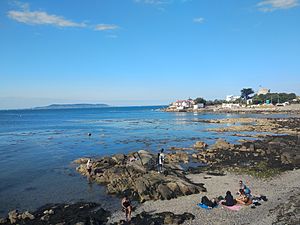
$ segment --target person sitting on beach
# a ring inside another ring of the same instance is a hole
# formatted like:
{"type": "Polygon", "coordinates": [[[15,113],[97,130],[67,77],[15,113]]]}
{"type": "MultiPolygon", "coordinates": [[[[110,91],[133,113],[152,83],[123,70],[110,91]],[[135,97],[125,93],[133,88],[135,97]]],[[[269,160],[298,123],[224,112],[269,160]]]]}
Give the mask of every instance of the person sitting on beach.
{"type": "Polygon", "coordinates": [[[227,191],[226,193],[225,200],[221,203],[226,206],[231,206],[235,205],[236,202],[235,201],[230,191],[227,191]]]}
{"type": "Polygon", "coordinates": [[[248,205],[252,203],[251,199],[245,194],[244,189],[240,189],[239,191],[240,195],[237,199],[236,197],[236,201],[240,204],[244,205],[248,205]]]}
{"type": "Polygon", "coordinates": [[[251,198],[251,190],[246,186],[242,180],[239,181],[240,189],[240,190],[243,189],[243,194],[250,198],[251,198]]]}
{"type": "Polygon", "coordinates": [[[164,149],[162,148],[160,152],[159,154],[158,152],[158,173],[162,173],[163,171],[164,156],[164,152],[163,154],[164,149]]]}
{"type": "Polygon", "coordinates": [[[128,222],[132,221],[131,220],[131,218],[132,208],[131,203],[127,195],[125,195],[121,202],[122,207],[125,212],[126,220],[128,222]]]}
{"type": "Polygon", "coordinates": [[[91,159],[88,159],[86,166],[87,171],[89,176],[91,175],[92,171],[92,166],[91,159]]]}
{"type": "Polygon", "coordinates": [[[209,208],[213,208],[217,206],[218,204],[217,200],[215,199],[209,200],[207,196],[203,196],[201,200],[201,203],[209,207],[209,208]]]}

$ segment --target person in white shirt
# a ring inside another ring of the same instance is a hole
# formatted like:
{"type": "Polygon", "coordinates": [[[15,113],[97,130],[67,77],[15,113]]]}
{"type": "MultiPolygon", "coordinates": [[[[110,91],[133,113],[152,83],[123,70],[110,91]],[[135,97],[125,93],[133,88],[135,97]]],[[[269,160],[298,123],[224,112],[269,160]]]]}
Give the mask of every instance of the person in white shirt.
{"type": "Polygon", "coordinates": [[[158,173],[162,173],[163,171],[164,156],[164,149],[162,148],[160,152],[159,154],[158,152],[158,173]]]}

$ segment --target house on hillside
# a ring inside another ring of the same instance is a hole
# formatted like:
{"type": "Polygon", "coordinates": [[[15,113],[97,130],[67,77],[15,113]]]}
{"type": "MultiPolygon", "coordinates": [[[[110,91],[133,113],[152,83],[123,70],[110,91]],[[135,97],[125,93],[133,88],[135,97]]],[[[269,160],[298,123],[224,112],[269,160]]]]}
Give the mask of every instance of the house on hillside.
{"type": "Polygon", "coordinates": [[[194,108],[192,107],[196,104],[195,103],[192,99],[187,99],[189,100],[178,100],[174,103],[173,103],[179,111],[180,110],[187,109],[192,108],[194,108]]]}
{"type": "Polygon", "coordinates": [[[260,88],[257,93],[257,95],[265,95],[269,93],[270,93],[270,89],[264,88],[260,88]]]}
{"type": "Polygon", "coordinates": [[[240,97],[241,96],[227,95],[226,97],[226,101],[229,102],[233,102],[239,99],[240,97]]]}

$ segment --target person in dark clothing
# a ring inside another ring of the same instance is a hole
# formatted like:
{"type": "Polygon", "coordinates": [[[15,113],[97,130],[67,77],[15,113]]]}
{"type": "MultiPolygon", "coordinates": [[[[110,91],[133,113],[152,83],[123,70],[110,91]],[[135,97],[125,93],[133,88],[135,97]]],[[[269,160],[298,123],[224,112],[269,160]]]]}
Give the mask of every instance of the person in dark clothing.
{"type": "Polygon", "coordinates": [[[216,200],[215,199],[211,200],[209,200],[207,196],[203,196],[201,200],[201,203],[211,208],[213,208],[217,206],[218,204],[216,200]]]}
{"type": "Polygon", "coordinates": [[[126,221],[129,222],[131,221],[131,217],[132,209],[131,203],[127,195],[126,194],[122,200],[121,204],[124,211],[125,211],[126,221]]]}
{"type": "Polygon", "coordinates": [[[235,205],[235,201],[230,191],[227,191],[226,194],[224,203],[223,201],[222,204],[227,206],[231,206],[235,205]]]}

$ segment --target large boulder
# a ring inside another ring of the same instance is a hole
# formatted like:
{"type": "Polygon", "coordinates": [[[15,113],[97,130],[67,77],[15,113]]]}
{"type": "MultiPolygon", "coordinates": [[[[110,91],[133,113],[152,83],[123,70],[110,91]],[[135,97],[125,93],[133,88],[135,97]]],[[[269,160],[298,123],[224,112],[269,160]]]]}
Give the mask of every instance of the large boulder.
{"type": "MultiPolygon", "coordinates": [[[[111,159],[102,159],[94,160],[92,165],[95,172],[91,177],[92,180],[107,187],[107,193],[111,194],[122,195],[125,193],[129,193],[134,198],[141,201],[176,198],[176,197],[184,195],[198,193],[201,191],[207,191],[202,185],[194,184],[185,177],[184,172],[177,164],[171,162],[164,164],[164,173],[156,173],[156,155],[145,151],[139,151],[138,153],[130,154],[124,157],[119,155],[111,157],[114,163],[109,163],[111,159]],[[124,159],[122,158],[128,159],[123,163],[117,163],[117,159],[124,159]]],[[[176,158],[176,161],[188,161],[188,154],[184,153],[179,154],[174,154],[176,158]]],[[[86,175],[85,165],[81,164],[77,169],[82,175],[86,175]]],[[[169,154],[165,155],[168,159],[169,154]]]]}

